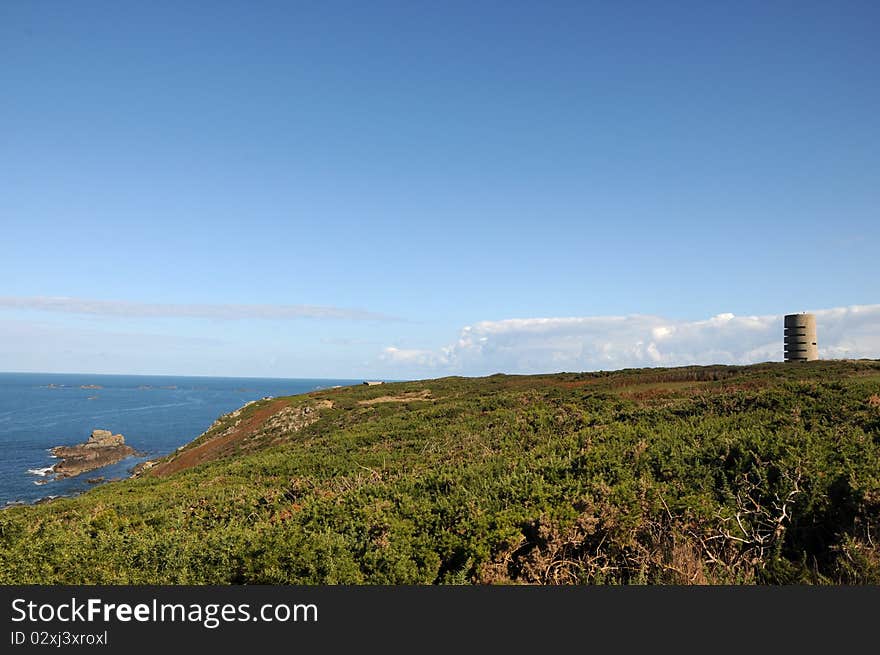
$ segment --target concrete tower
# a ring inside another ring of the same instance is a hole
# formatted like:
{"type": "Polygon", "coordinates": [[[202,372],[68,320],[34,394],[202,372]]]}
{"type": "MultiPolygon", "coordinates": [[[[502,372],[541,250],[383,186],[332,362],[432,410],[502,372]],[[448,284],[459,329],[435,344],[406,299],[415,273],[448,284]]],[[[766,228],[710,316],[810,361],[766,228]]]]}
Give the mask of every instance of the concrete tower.
{"type": "Polygon", "coordinates": [[[818,353],[815,316],[812,314],[803,313],[799,314],[792,314],[784,316],[784,353],[785,361],[809,361],[818,360],[818,353]]]}

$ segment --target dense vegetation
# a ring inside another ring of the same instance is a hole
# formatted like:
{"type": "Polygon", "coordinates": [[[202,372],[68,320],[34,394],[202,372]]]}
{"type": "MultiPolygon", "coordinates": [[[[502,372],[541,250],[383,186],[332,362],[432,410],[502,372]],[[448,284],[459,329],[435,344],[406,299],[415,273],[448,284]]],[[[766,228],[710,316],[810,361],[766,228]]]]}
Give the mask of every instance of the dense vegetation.
{"type": "Polygon", "coordinates": [[[167,465],[133,479],[107,484],[78,497],[0,512],[0,582],[7,583],[532,583],[880,583],[880,361],[634,370],[609,373],[454,378],[323,391],[278,401],[262,401],[224,418],[187,450],[211,443],[210,460],[176,472],[167,465]]]}

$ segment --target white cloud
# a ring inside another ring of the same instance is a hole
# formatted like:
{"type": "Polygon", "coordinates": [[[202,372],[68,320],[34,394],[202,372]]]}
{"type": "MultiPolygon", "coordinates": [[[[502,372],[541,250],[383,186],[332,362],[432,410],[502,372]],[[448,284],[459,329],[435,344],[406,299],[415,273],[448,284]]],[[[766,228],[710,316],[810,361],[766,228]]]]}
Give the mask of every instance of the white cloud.
{"type": "Polygon", "coordinates": [[[284,320],[307,318],[319,319],[366,320],[400,320],[393,317],[360,309],[307,305],[257,304],[166,304],[97,300],[79,298],[34,296],[30,297],[0,297],[0,309],[21,310],[35,310],[59,313],[132,318],[190,318],[224,320],[247,319],[284,320]]]}
{"type": "MultiPolygon", "coordinates": [[[[687,321],[648,315],[514,319],[480,322],[462,329],[456,342],[440,351],[385,349],[383,361],[429,371],[480,375],[494,372],[525,373],[611,369],[650,366],[675,366],[695,364],[745,364],[782,359],[782,315],[745,316],[723,313],[703,320],[687,321]]],[[[821,358],[880,358],[880,305],[861,305],[815,311],[821,358]]]]}

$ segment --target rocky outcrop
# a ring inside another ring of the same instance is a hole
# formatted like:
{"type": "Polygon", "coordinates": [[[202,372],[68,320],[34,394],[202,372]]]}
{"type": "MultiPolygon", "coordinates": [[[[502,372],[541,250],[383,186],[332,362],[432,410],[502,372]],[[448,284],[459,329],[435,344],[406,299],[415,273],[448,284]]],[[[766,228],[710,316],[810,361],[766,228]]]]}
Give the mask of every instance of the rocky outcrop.
{"type": "Polygon", "coordinates": [[[240,408],[219,418],[208,430],[190,444],[180,447],[172,454],[138,470],[138,474],[162,477],[208,462],[262,448],[282,442],[301,430],[319,420],[322,410],[333,408],[333,402],[324,398],[306,405],[291,405],[291,398],[279,398],[270,400],[252,401],[240,408]]]}
{"type": "Polygon", "coordinates": [[[119,461],[137,453],[132,447],[125,444],[124,436],[120,434],[113,434],[109,431],[95,429],[87,442],[73,446],[58,446],[51,449],[52,454],[62,460],[52,468],[56,479],[72,477],[119,461]]]}
{"type": "Polygon", "coordinates": [[[140,463],[133,467],[131,471],[131,477],[138,477],[144,472],[148,470],[157,464],[157,460],[148,460],[140,463]]]}

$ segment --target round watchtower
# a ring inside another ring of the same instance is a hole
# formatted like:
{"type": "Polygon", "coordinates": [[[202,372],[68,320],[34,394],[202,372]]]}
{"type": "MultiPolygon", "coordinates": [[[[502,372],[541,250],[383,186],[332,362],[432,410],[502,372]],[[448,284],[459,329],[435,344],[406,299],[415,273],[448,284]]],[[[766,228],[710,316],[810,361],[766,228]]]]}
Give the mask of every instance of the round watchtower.
{"type": "Polygon", "coordinates": [[[818,360],[818,352],[815,315],[802,313],[800,314],[792,314],[784,316],[784,355],[785,361],[809,361],[818,360]]]}

